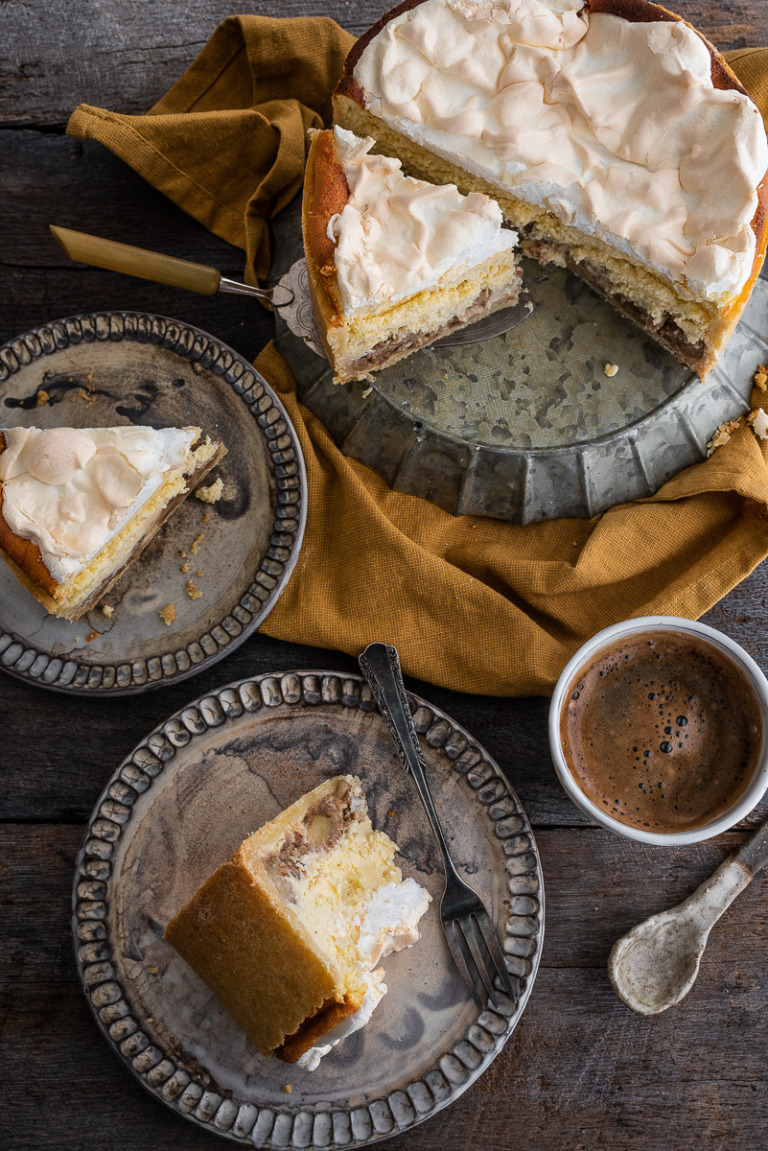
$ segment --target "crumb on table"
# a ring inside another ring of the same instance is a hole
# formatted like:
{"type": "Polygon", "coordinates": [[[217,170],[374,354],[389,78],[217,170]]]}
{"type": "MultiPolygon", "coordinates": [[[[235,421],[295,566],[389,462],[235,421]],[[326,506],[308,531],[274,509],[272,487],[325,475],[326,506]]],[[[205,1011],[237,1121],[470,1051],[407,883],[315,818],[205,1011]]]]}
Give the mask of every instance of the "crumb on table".
{"type": "Polygon", "coordinates": [[[187,593],[190,599],[195,600],[201,598],[203,594],[201,590],[196,587],[190,579],[187,584],[187,593]]]}
{"type": "Polygon", "coordinates": [[[293,1088],[291,1084],[284,1084],[281,1089],[284,1093],[288,1094],[292,1093],[293,1088]]]}
{"type": "Polygon", "coordinates": [[[163,620],[166,626],[170,626],[176,618],[176,612],[175,605],[171,603],[159,611],[160,618],[163,620]]]}
{"type": "Polygon", "coordinates": [[[759,365],[754,375],[753,380],[754,384],[762,391],[766,391],[768,384],[768,367],[764,365],[759,365]]]}
{"type": "Polygon", "coordinates": [[[214,482],[209,485],[198,487],[195,492],[195,497],[203,502],[211,504],[215,503],[220,499],[223,491],[224,485],[222,478],[218,477],[214,482]]]}
{"type": "Polygon", "coordinates": [[[205,533],[201,532],[196,538],[193,542],[190,549],[192,555],[196,555],[200,544],[205,537],[205,533]]]}
{"type": "Polygon", "coordinates": [[[111,605],[107,604],[103,604],[101,607],[101,612],[104,616],[111,619],[114,613],[114,609],[111,605]]]}
{"type": "Polygon", "coordinates": [[[606,363],[604,367],[604,374],[608,377],[612,377],[616,375],[619,370],[619,365],[612,363],[606,363]]]}
{"type": "Polygon", "coordinates": [[[49,402],[50,396],[48,392],[41,388],[37,393],[36,400],[36,407],[40,407],[44,405],[49,402]]]}

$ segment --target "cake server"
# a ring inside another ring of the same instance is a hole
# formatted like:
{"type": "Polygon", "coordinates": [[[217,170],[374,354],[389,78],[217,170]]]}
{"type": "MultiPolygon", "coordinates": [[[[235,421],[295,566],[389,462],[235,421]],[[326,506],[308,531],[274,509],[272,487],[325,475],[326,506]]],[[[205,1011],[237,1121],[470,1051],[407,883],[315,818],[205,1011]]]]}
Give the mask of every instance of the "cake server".
{"type": "MultiPolygon", "coordinates": [[[[293,333],[303,339],[319,355],[325,355],[314,321],[310,299],[305,259],[297,261],[274,288],[263,289],[224,277],[216,268],[55,225],[49,225],[51,233],[68,256],[78,262],[171,286],[211,295],[222,292],[253,297],[270,310],[277,311],[293,333]]],[[[527,318],[534,306],[527,299],[513,307],[501,310],[437,341],[435,346],[456,346],[480,341],[505,332],[527,318]]]]}
{"type": "Polygon", "coordinates": [[[449,949],[462,978],[481,1009],[486,1007],[486,997],[497,1010],[499,1006],[499,992],[513,1000],[515,994],[497,935],[487,910],[477,893],[461,879],[456,870],[433,802],[426,776],[426,766],[413,723],[405,692],[397,650],[393,646],[378,642],[368,645],[359,657],[359,664],[386,722],[401,760],[414,781],[425,808],[434,838],[442,854],[446,883],[440,907],[442,926],[449,949]]]}
{"type": "Polygon", "coordinates": [[[264,289],[229,279],[212,267],[50,224],[52,234],[68,256],[75,261],[159,283],[208,295],[224,292],[256,298],[271,311],[292,304],[294,292],[280,283],[274,289],[264,289]]]}
{"type": "Polygon", "coordinates": [[[733,854],[691,895],[675,907],[652,916],[635,927],[615,944],[609,956],[608,974],[616,994],[635,1012],[647,1015],[658,1014],[679,1003],[688,993],[694,984],[711,929],[735,899],[768,862],[768,820],[733,854]]]}

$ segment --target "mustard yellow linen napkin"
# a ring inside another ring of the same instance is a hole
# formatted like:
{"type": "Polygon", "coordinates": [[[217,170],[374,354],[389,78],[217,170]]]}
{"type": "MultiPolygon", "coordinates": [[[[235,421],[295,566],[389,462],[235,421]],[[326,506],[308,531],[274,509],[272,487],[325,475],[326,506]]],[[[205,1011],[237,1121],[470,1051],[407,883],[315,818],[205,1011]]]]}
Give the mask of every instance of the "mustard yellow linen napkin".
{"type": "MultiPolygon", "coordinates": [[[[261,630],[281,639],[357,653],[374,638],[397,644],[406,673],[456,690],[499,695],[547,693],[575,648],[602,627],[625,617],[656,613],[699,617],[768,555],[768,447],[743,426],[707,460],[679,474],[650,499],[618,506],[591,520],[561,520],[523,527],[481,517],[454,517],[422,499],[391,491],[377,473],[341,455],[321,423],[297,401],[294,381],[284,360],[270,343],[255,364],[281,395],[300,436],[310,482],[307,531],[296,571],[261,630]]],[[[328,119],[331,93],[353,39],[331,20],[316,18],[278,20],[252,16],[227,19],[178,83],[146,116],[128,116],[82,105],[72,114],[69,133],[103,142],[175,202],[217,234],[247,250],[246,276],[264,276],[269,260],[267,221],[300,189],[306,153],[306,129],[328,119]]],[[[731,64],[765,113],[768,106],[768,48],[732,53],[731,64]]]]}

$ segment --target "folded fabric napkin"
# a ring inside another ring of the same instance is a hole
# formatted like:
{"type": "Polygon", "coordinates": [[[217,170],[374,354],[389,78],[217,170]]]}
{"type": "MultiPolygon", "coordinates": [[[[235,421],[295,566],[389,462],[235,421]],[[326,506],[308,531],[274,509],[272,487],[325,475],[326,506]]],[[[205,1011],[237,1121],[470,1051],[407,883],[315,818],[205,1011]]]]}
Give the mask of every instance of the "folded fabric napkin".
{"type": "MultiPolygon", "coordinates": [[[[284,360],[271,343],[255,364],[281,396],[300,436],[308,471],[309,499],[306,535],[295,573],[261,630],[279,639],[358,653],[374,638],[397,645],[406,674],[460,691],[500,695],[547,694],[573,651],[591,634],[620,619],[647,614],[702,615],[768,555],[768,447],[743,426],[707,460],[680,473],[651,498],[618,506],[588,521],[569,519],[519,526],[477,516],[454,517],[423,499],[391,491],[376,473],[341,454],[320,422],[297,401],[294,381],[284,360]]],[[[269,265],[268,221],[300,190],[307,148],[306,131],[330,118],[330,97],[353,39],[330,19],[228,18],[177,84],[145,116],[129,116],[80,105],[67,127],[72,135],[100,140],[159,190],[218,235],[247,250],[246,277],[264,277],[269,265]]],[[[729,61],[764,113],[768,107],[768,48],[731,53],[729,61]]]]}

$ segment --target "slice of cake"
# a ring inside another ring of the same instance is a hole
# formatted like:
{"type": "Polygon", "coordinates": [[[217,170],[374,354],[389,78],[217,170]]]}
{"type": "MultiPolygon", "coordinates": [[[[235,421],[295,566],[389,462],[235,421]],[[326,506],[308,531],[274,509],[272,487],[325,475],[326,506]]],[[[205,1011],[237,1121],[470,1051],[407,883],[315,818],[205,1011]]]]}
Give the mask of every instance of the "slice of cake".
{"type": "Polygon", "coordinates": [[[365,1024],[386,990],[381,973],[373,970],[381,957],[414,943],[419,937],[417,925],[431,898],[413,879],[404,879],[394,861],[397,845],[383,833],[372,829],[358,778],[339,775],[320,784],[243,842],[231,859],[218,868],[167,926],[164,936],[216,995],[262,1053],[313,1069],[330,1047],[365,1024]]]}
{"type": "Polygon", "coordinates": [[[0,551],[19,579],[50,613],[73,621],[92,608],[140,553],[174,509],[227,451],[221,443],[202,437],[199,427],[158,429],[130,426],[92,429],[58,428],[11,428],[0,430],[0,551]]]}
{"type": "Polygon", "coordinates": [[[500,207],[484,194],[461,195],[453,184],[438,186],[403,175],[399,160],[371,155],[372,139],[360,139],[339,128],[314,134],[307,165],[303,206],[303,231],[310,286],[318,329],[337,383],[370,378],[370,372],[389,366],[440,337],[518,300],[521,275],[516,265],[516,233],[503,228],[500,207]]]}
{"type": "Polygon", "coordinates": [[[570,268],[702,377],[716,363],[748,298],[765,252],[768,146],[760,113],[716,50],[686,22],[657,5],[638,0],[409,0],[381,19],[352,49],[334,99],[335,121],[352,131],[374,137],[381,152],[400,157],[406,170],[426,180],[455,182],[463,192],[481,191],[498,199],[506,219],[519,230],[522,253],[570,268]]]}

